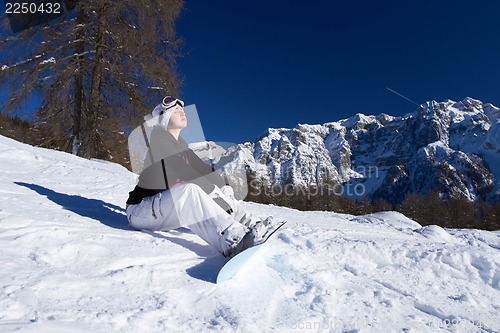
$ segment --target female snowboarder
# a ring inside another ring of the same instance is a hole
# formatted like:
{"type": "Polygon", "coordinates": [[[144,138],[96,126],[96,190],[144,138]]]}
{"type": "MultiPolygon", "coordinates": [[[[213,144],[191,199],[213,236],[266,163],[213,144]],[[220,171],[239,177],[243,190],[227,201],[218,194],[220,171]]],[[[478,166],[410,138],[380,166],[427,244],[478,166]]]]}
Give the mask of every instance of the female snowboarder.
{"type": "Polygon", "coordinates": [[[215,170],[198,157],[181,137],[180,133],[188,124],[183,108],[185,104],[180,100],[167,96],[154,109],[151,114],[154,125],[149,138],[148,155],[151,161],[158,161],[145,168],[140,174],[137,185],[129,195],[127,202],[127,215],[130,225],[135,228],[156,231],[166,231],[182,227],[187,227],[226,257],[232,257],[250,247],[272,227],[273,221],[271,216],[262,221],[249,214],[235,198],[233,190],[215,170]]]}

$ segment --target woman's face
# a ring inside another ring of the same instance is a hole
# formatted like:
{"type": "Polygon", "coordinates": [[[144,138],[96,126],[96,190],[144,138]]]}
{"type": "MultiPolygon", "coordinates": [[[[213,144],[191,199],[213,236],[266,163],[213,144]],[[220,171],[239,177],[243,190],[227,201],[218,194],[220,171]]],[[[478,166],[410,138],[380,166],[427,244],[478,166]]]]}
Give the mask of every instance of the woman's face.
{"type": "Polygon", "coordinates": [[[168,128],[175,129],[182,129],[186,127],[187,125],[187,119],[184,112],[183,108],[179,105],[177,105],[171,115],[169,121],[168,128]]]}

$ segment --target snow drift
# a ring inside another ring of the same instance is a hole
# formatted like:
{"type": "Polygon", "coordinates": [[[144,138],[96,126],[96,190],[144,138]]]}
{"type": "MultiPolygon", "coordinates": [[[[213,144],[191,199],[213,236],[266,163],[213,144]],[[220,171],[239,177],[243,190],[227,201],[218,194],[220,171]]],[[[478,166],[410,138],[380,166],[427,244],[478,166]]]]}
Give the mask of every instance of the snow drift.
{"type": "Polygon", "coordinates": [[[290,222],[236,278],[221,285],[214,284],[215,276],[226,260],[186,228],[166,233],[134,231],[128,227],[123,204],[135,183],[135,176],[122,167],[112,163],[85,160],[65,153],[28,146],[0,136],[0,266],[0,331],[42,332],[67,331],[86,332],[135,331],[276,331],[299,332],[326,331],[382,332],[393,331],[445,331],[492,332],[500,329],[500,234],[486,231],[445,229],[435,226],[424,227],[396,212],[387,212],[358,217],[327,212],[306,212],[245,202],[245,207],[260,216],[272,215],[290,222]]]}

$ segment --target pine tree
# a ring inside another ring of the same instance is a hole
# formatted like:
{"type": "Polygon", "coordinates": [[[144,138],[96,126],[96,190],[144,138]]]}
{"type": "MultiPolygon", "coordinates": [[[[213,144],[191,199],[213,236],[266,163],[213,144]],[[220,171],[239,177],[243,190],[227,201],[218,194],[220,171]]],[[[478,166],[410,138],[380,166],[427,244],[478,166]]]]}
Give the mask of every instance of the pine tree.
{"type": "Polygon", "coordinates": [[[384,199],[380,199],[373,204],[373,212],[389,211],[392,210],[392,206],[385,200],[384,199]]]}
{"type": "Polygon", "coordinates": [[[494,215],[492,218],[492,225],[491,230],[500,230],[500,202],[496,202],[494,206],[494,215]]]}
{"type": "Polygon", "coordinates": [[[357,214],[362,215],[370,214],[374,212],[373,208],[374,208],[371,201],[367,197],[363,197],[359,202],[358,206],[358,210],[357,214]]]}
{"type": "Polygon", "coordinates": [[[355,200],[348,196],[346,197],[339,197],[343,200],[341,200],[343,208],[343,213],[348,214],[354,214],[352,215],[358,214],[358,204],[355,200]]]}
{"type": "Polygon", "coordinates": [[[51,134],[44,143],[86,157],[113,159],[112,152],[117,143],[125,143],[124,134],[137,125],[141,119],[164,94],[177,95],[180,82],[175,72],[175,61],[180,52],[180,43],[175,36],[174,22],[183,6],[182,0],[138,0],[134,1],[116,0],[77,0],[75,10],[44,25],[32,27],[12,36],[5,34],[0,35],[0,48],[10,52],[2,52],[0,62],[3,66],[0,71],[0,88],[7,88],[10,94],[4,106],[4,112],[21,113],[27,99],[38,93],[42,100],[35,116],[36,121],[51,134]]]}
{"type": "Polygon", "coordinates": [[[480,223],[480,228],[487,230],[498,230],[499,226],[500,226],[498,222],[498,217],[496,216],[494,206],[489,203],[481,199],[478,204],[478,208],[480,223]]]}
{"type": "Polygon", "coordinates": [[[412,193],[408,193],[405,199],[397,208],[397,210],[406,216],[414,220],[422,225],[430,225],[430,219],[428,214],[423,214],[425,207],[425,199],[422,194],[412,193]]]}
{"type": "Polygon", "coordinates": [[[439,197],[439,192],[435,190],[428,191],[428,193],[424,201],[425,202],[423,208],[424,212],[421,214],[425,214],[429,224],[432,224],[442,226],[450,225],[450,219],[447,208],[447,203],[439,197]]]}

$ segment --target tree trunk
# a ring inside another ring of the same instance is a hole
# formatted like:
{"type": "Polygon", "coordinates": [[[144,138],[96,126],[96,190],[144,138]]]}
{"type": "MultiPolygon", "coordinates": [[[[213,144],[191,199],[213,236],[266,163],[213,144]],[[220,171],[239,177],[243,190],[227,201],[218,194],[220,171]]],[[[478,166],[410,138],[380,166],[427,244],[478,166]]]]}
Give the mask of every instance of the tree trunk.
{"type": "Polygon", "coordinates": [[[81,144],[85,146],[83,156],[89,158],[94,157],[103,158],[103,150],[100,133],[98,129],[98,124],[99,108],[103,75],[104,51],[105,25],[106,16],[105,15],[106,4],[103,3],[99,9],[98,16],[98,21],[95,52],[94,65],[89,92],[89,98],[87,112],[85,119],[85,141],[81,144]]]}
{"type": "Polygon", "coordinates": [[[76,62],[75,80],[74,97],[73,125],[72,148],[72,152],[74,155],[78,155],[81,137],[81,128],[83,109],[84,90],[83,77],[84,73],[82,63],[85,47],[83,39],[84,35],[84,31],[81,26],[85,23],[84,16],[84,11],[81,3],[78,4],[77,23],[77,30],[76,36],[77,42],[75,46],[76,62]]]}

